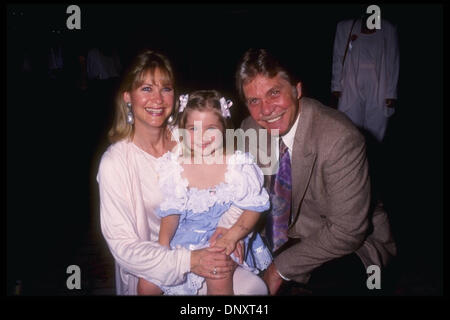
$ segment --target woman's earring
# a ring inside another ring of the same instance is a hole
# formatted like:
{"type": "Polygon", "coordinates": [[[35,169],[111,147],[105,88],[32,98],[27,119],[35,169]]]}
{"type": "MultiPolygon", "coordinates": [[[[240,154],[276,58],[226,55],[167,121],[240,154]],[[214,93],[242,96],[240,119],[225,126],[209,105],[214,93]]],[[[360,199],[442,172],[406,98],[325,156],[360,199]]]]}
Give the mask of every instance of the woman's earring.
{"type": "Polygon", "coordinates": [[[168,118],[167,122],[168,120],[168,123],[172,123],[173,121],[174,120],[172,115],[168,118]]]}
{"type": "Polygon", "coordinates": [[[131,125],[134,123],[134,118],[131,107],[132,107],[132,105],[129,101],[127,104],[128,111],[127,114],[127,123],[131,125]]]}

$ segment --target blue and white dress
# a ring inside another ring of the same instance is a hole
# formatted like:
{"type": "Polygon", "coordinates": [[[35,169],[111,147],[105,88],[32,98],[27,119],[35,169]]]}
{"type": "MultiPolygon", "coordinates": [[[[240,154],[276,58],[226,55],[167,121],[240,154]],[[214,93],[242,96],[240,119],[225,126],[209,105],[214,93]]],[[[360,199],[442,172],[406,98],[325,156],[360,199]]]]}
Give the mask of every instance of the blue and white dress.
{"type": "MultiPolygon", "coordinates": [[[[261,212],[265,211],[270,207],[269,195],[263,187],[263,174],[251,154],[238,151],[228,158],[225,181],[212,188],[206,189],[188,188],[188,181],[181,176],[182,169],[179,156],[171,152],[166,153],[159,161],[159,183],[164,199],[155,213],[161,217],[176,214],[180,215],[179,224],[175,234],[170,244],[172,249],[181,246],[193,250],[208,247],[210,238],[214,232],[222,215],[230,209],[231,205],[246,210],[261,212]]],[[[249,235],[244,239],[245,252],[244,263],[240,266],[255,273],[267,268],[272,260],[272,255],[257,232],[249,235]]],[[[160,286],[166,295],[196,295],[199,289],[203,286],[204,278],[191,272],[187,274],[185,283],[173,286],[160,286]]],[[[238,262],[232,255],[233,259],[238,262]]]]}

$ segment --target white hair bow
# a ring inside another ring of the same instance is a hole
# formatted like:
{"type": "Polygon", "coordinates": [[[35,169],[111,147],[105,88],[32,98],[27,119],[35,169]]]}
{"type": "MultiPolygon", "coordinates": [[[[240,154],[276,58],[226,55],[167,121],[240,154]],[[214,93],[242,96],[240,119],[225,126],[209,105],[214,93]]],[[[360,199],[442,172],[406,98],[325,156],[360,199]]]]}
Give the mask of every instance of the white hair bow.
{"type": "Polygon", "coordinates": [[[179,99],[180,103],[179,109],[179,113],[183,112],[186,107],[188,101],[189,95],[190,94],[186,94],[184,95],[180,95],[179,99]]]}
{"type": "Polygon", "coordinates": [[[230,100],[226,100],[223,96],[219,101],[220,102],[222,115],[226,118],[231,118],[231,115],[229,109],[233,104],[234,103],[230,100]]]}

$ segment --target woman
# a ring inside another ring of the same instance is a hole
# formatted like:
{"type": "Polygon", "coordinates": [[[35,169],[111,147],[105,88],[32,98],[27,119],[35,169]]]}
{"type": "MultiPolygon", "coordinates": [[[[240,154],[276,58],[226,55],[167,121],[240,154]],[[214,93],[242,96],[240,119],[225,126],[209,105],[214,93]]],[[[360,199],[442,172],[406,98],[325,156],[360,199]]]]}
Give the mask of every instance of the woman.
{"type": "MultiPolygon", "coordinates": [[[[177,141],[172,135],[168,122],[173,115],[174,97],[174,77],[170,62],[163,55],[147,50],[137,56],[125,73],[117,94],[114,124],[109,133],[109,137],[112,144],[102,156],[97,177],[100,193],[101,230],[116,261],[116,293],[122,295],[137,295],[144,290],[138,287],[139,278],[156,280],[158,284],[173,285],[181,283],[188,271],[210,279],[222,279],[235,268],[235,264],[224,252],[223,248],[208,248],[192,251],[182,248],[170,250],[158,244],[160,219],[154,213],[162,199],[158,184],[158,174],[155,169],[157,159],[168,151],[178,147],[177,141]]],[[[243,270],[235,273],[233,280],[236,294],[266,294],[267,290],[262,280],[257,276],[247,271],[243,270]]]]}

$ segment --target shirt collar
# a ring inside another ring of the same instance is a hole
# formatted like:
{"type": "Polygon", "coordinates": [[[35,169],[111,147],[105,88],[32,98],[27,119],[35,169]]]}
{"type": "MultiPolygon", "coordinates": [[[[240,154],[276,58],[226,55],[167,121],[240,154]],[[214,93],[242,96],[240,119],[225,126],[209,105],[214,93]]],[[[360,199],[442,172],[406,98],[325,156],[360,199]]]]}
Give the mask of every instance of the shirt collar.
{"type": "Polygon", "coordinates": [[[296,131],[298,126],[300,115],[301,111],[293,125],[287,133],[281,137],[283,141],[283,142],[287,147],[290,152],[292,152],[295,136],[296,131]]]}

